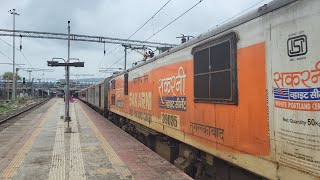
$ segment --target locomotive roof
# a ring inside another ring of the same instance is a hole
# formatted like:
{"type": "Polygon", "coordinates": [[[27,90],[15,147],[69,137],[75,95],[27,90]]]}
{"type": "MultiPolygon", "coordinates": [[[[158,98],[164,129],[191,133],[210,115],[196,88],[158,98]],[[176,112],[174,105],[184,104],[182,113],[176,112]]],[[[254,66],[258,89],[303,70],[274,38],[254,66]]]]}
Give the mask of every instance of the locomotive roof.
{"type": "Polygon", "coordinates": [[[212,37],[229,30],[235,27],[245,23],[259,17],[278,9],[297,1],[299,0],[274,0],[264,5],[235,19],[229,22],[215,28],[208,32],[201,34],[197,37],[190,40],[178,46],[168,50],[167,51],[156,56],[147,61],[129,69],[116,75],[113,75],[109,78],[113,78],[121,75],[132,70],[154,61],[158,59],[168,55],[176,52],[180,50],[195,44],[199,42],[212,37]]]}

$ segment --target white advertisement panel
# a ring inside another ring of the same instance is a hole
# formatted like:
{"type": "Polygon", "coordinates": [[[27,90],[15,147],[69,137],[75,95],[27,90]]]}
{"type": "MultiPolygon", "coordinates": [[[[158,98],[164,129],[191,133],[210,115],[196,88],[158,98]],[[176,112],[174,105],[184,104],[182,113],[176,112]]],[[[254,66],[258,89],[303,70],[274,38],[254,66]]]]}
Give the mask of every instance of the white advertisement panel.
{"type": "MultiPolygon", "coordinates": [[[[310,173],[320,177],[320,45],[320,30],[319,15],[309,15],[308,17],[298,18],[293,21],[289,21],[273,26],[271,32],[272,71],[274,112],[273,117],[275,125],[276,158],[279,163],[310,173]]],[[[288,17],[282,17],[289,19],[288,17]]]]}

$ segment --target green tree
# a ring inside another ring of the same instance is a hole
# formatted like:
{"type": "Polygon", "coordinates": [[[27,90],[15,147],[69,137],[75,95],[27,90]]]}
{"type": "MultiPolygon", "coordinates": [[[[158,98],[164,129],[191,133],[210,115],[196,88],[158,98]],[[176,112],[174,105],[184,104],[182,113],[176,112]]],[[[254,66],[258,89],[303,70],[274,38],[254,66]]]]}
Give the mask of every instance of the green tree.
{"type": "MultiPolygon", "coordinates": [[[[5,80],[9,79],[7,80],[13,80],[13,73],[11,72],[6,72],[2,75],[2,79],[5,80]]],[[[18,74],[18,76],[16,76],[16,80],[21,80],[21,78],[18,74]]]]}

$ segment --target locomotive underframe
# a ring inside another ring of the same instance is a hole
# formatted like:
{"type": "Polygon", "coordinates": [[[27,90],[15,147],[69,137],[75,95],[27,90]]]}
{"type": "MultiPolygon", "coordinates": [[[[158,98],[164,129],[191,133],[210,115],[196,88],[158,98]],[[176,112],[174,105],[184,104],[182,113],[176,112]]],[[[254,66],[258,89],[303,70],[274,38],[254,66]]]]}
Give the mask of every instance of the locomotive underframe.
{"type": "Polygon", "coordinates": [[[260,180],[264,179],[264,178],[233,164],[186,144],[161,133],[155,131],[149,128],[124,117],[107,110],[102,110],[88,103],[84,102],[90,107],[101,114],[107,119],[124,131],[152,150],[184,172],[193,178],[200,180],[208,180],[212,179],[223,180],[260,180]]]}

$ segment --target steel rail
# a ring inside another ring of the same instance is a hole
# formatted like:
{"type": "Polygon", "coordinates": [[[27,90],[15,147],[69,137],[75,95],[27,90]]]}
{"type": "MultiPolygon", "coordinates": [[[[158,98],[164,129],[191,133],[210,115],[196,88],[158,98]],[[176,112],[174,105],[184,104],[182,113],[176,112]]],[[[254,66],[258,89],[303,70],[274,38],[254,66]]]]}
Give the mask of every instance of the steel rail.
{"type": "Polygon", "coordinates": [[[19,113],[13,113],[15,114],[11,115],[10,116],[3,119],[0,119],[0,124],[2,124],[22,114],[28,111],[29,111],[34,108],[47,102],[52,98],[48,98],[45,100],[40,102],[30,106],[30,107],[27,108],[23,110],[18,112],[19,113]]]}

